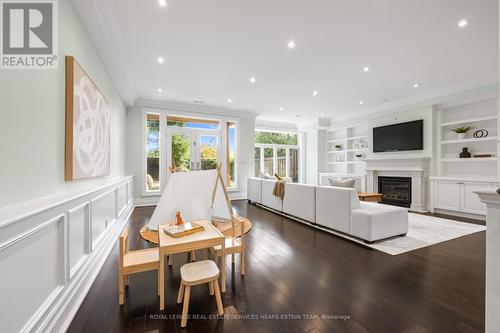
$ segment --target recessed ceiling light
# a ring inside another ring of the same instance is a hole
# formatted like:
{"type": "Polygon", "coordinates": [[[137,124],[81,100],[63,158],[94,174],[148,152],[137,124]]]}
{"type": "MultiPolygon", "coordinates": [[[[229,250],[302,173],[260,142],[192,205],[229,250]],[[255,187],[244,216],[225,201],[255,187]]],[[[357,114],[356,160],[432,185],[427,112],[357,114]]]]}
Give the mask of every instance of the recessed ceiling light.
{"type": "Polygon", "coordinates": [[[250,80],[251,83],[255,83],[256,81],[255,77],[251,77],[250,80]]]}
{"type": "Polygon", "coordinates": [[[159,56],[157,60],[159,64],[163,64],[165,60],[164,57],[159,56]]]}
{"type": "Polygon", "coordinates": [[[318,95],[318,91],[316,90],[313,91],[313,96],[317,96],[318,95]]]}
{"type": "Polygon", "coordinates": [[[369,72],[370,70],[371,69],[367,66],[363,67],[363,69],[364,72],[369,72]]]}
{"type": "Polygon", "coordinates": [[[167,4],[166,0],[159,0],[158,2],[161,7],[165,7],[167,4]]]}
{"type": "Polygon", "coordinates": [[[292,49],[296,47],[296,45],[295,41],[291,40],[287,43],[288,48],[292,49]]]}
{"type": "Polygon", "coordinates": [[[282,111],[286,108],[283,107],[280,107],[279,110],[282,111]]]}
{"type": "Polygon", "coordinates": [[[363,101],[359,101],[359,105],[363,105],[364,102],[363,101]]]}
{"type": "Polygon", "coordinates": [[[323,117],[325,116],[325,113],[321,113],[320,116],[323,117]]]}
{"type": "Polygon", "coordinates": [[[413,86],[414,88],[418,88],[419,86],[419,84],[418,83],[414,83],[413,86]]]}
{"type": "Polygon", "coordinates": [[[162,92],[162,88],[158,88],[157,90],[160,94],[162,92]]]}
{"type": "Polygon", "coordinates": [[[458,27],[458,28],[462,29],[466,27],[469,24],[469,20],[467,19],[463,19],[459,21],[457,25],[458,27]]]}
{"type": "Polygon", "coordinates": [[[232,99],[230,98],[228,98],[227,101],[228,103],[232,103],[232,99]]]}

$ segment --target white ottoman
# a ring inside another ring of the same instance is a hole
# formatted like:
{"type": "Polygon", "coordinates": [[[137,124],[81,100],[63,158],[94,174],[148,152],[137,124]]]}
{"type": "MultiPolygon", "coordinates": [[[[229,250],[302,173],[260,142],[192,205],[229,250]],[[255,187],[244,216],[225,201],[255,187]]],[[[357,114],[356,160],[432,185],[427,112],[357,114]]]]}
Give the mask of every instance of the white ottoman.
{"type": "Polygon", "coordinates": [[[352,210],[351,217],[351,235],[362,239],[371,243],[378,240],[396,236],[404,236],[408,231],[408,210],[405,208],[369,202],[361,202],[361,208],[352,210]]]}

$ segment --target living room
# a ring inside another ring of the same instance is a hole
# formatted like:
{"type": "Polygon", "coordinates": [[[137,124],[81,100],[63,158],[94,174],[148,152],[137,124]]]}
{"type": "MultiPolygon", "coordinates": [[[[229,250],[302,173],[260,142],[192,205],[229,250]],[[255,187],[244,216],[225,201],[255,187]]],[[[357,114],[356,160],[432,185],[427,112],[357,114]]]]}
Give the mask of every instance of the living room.
{"type": "Polygon", "coordinates": [[[1,332],[161,332],[165,331],[216,332],[500,332],[500,266],[496,257],[500,248],[500,202],[499,1],[367,1],[273,2],[161,0],[142,1],[46,0],[35,1],[1,0],[0,124],[2,167],[0,171],[0,314],[1,332]]]}

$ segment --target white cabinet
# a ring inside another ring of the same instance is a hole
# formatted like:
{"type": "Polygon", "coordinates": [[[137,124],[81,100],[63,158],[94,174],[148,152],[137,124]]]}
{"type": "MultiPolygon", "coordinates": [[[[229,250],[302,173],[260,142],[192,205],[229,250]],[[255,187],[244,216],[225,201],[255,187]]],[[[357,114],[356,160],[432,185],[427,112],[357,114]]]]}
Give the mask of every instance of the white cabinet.
{"type": "Polygon", "coordinates": [[[486,215],[486,205],[480,202],[479,197],[473,192],[480,190],[490,190],[496,188],[497,183],[486,181],[462,180],[440,179],[434,179],[432,188],[433,208],[456,212],[480,215],[486,215]]]}
{"type": "Polygon", "coordinates": [[[456,181],[436,181],[434,184],[434,208],[449,210],[454,211],[459,211],[461,203],[461,186],[460,182],[456,181]]]}
{"type": "Polygon", "coordinates": [[[468,213],[483,215],[486,215],[486,205],[480,202],[478,195],[474,193],[474,191],[483,190],[489,190],[493,188],[493,184],[491,183],[464,182],[463,181],[462,186],[463,195],[462,193],[461,211],[468,213]]]}

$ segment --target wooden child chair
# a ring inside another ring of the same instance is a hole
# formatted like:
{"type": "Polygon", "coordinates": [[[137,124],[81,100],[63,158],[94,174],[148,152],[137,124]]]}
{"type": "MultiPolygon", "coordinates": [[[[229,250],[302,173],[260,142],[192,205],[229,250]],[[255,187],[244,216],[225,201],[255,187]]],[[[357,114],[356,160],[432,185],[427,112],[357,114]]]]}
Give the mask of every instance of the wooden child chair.
{"type": "MultiPolygon", "coordinates": [[[[125,284],[128,285],[128,275],[153,270],[159,270],[159,248],[153,248],[133,251],[129,251],[128,246],[128,231],[126,227],[119,237],[119,252],[120,257],[119,264],[119,303],[121,306],[124,302],[124,288],[125,284]]],[[[158,280],[158,294],[159,292],[159,278],[158,280]]]]}
{"type": "MultiPolygon", "coordinates": [[[[225,238],[225,249],[224,254],[227,255],[231,254],[231,262],[233,265],[235,254],[240,253],[240,265],[241,275],[245,275],[245,242],[244,221],[236,215],[233,215],[232,220],[231,237],[225,238]],[[237,229],[237,224],[239,224],[239,234],[238,236],[237,229]]],[[[221,254],[221,245],[210,248],[211,253],[217,261],[221,254]]]]}

